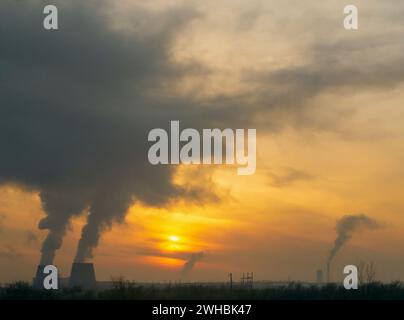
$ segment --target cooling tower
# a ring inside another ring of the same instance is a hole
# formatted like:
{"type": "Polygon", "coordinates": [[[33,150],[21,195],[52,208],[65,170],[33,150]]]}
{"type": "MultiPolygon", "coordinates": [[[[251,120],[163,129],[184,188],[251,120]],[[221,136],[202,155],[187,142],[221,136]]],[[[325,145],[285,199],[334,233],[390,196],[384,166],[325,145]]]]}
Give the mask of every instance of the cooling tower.
{"type": "Polygon", "coordinates": [[[33,279],[33,284],[32,282],[33,287],[40,289],[44,288],[43,285],[43,281],[47,274],[44,274],[43,271],[45,267],[45,265],[38,265],[37,268],[36,274],[34,278],[33,279]]]}
{"type": "Polygon", "coordinates": [[[86,289],[94,289],[96,286],[96,279],[95,275],[94,266],[92,263],[73,263],[69,282],[69,286],[74,287],[80,287],[86,289]]]}

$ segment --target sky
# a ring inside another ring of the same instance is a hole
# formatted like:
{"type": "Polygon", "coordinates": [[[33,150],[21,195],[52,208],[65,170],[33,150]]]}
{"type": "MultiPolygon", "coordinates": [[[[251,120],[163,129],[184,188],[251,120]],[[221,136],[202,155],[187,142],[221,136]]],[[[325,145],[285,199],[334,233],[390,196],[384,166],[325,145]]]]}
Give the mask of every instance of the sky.
{"type": "Polygon", "coordinates": [[[350,1],[359,8],[359,30],[347,31],[343,27],[345,1],[284,0],[159,1],[53,0],[59,11],[59,31],[46,31],[42,28],[44,0],[2,0],[0,6],[0,282],[31,280],[39,263],[55,263],[63,276],[69,276],[72,261],[93,261],[98,280],[121,276],[134,281],[226,281],[230,271],[235,279],[245,272],[254,272],[255,279],[281,281],[315,281],[316,270],[323,269],[337,237],[338,221],[349,215],[364,215],[378,222],[378,228],[357,228],[332,260],[332,278],[340,281],[344,265],[374,261],[377,279],[383,281],[404,280],[404,201],[402,196],[404,148],[404,89],[404,2],[397,0],[350,1]],[[147,133],[154,128],[168,128],[171,120],[179,120],[182,128],[253,128],[257,130],[257,170],[253,176],[238,176],[233,166],[152,166],[147,161],[147,133]],[[184,265],[193,259],[195,264],[184,273],[184,265]]]}

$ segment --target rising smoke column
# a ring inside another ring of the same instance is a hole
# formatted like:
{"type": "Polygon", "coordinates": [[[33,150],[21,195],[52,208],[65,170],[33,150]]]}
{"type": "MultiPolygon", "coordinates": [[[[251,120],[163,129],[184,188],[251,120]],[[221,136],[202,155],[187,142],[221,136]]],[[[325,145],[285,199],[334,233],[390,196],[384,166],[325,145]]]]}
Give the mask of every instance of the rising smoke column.
{"type": "MultiPolygon", "coordinates": [[[[81,263],[92,258],[93,256],[93,249],[97,247],[102,231],[109,229],[114,221],[120,223],[122,223],[132,201],[131,189],[122,188],[118,183],[112,187],[114,188],[109,187],[95,197],[92,201],[89,211],[86,225],[83,227],[81,237],[78,244],[75,262],[81,263]]],[[[119,179],[118,179],[118,181],[124,181],[119,179]]]]}
{"type": "Polygon", "coordinates": [[[192,254],[188,261],[185,263],[181,271],[183,277],[184,276],[185,276],[189,274],[189,273],[193,268],[197,262],[201,260],[204,256],[204,252],[200,252],[192,254]]]}
{"type": "Polygon", "coordinates": [[[199,196],[186,191],[173,183],[174,166],[152,166],[147,159],[147,134],[151,129],[169,124],[170,119],[192,119],[196,106],[190,101],[178,100],[176,96],[166,95],[161,99],[158,93],[163,83],[172,83],[193,70],[175,65],[169,58],[171,43],[183,26],[195,18],[194,11],[187,7],[172,8],[166,12],[154,12],[137,6],[133,17],[136,23],[153,24],[158,20],[160,25],[129,34],[115,30],[106,16],[109,1],[54,0],[54,4],[63,12],[63,26],[55,33],[43,31],[42,24],[43,0],[24,1],[2,0],[0,4],[0,36],[3,46],[0,56],[0,155],[0,184],[12,183],[38,193],[46,216],[39,223],[39,228],[49,232],[41,247],[40,264],[52,264],[71,220],[75,216],[87,212],[88,216],[77,250],[76,261],[84,261],[90,258],[103,230],[107,229],[115,222],[122,222],[130,205],[137,201],[152,206],[165,206],[172,198],[181,197],[193,200],[199,196]]]}
{"type": "Polygon", "coordinates": [[[86,205],[86,200],[83,196],[78,194],[74,191],[70,192],[66,189],[62,190],[58,190],[56,189],[51,191],[45,189],[41,191],[40,196],[43,208],[47,215],[39,223],[39,229],[44,230],[49,230],[48,234],[43,243],[41,249],[40,265],[46,265],[53,264],[56,252],[62,245],[64,236],[66,232],[67,227],[72,216],[80,214],[86,205]]]}
{"type": "Polygon", "coordinates": [[[331,251],[327,260],[327,265],[329,265],[338,252],[352,237],[354,233],[363,230],[371,230],[380,227],[379,222],[363,214],[357,215],[347,215],[338,220],[336,224],[336,228],[337,236],[335,240],[334,245],[331,251]]]}
{"type": "MultiPolygon", "coordinates": [[[[100,233],[122,219],[124,212],[133,201],[140,201],[148,205],[162,206],[174,197],[184,197],[183,191],[172,183],[172,169],[167,166],[152,167],[147,164],[147,133],[154,128],[163,128],[174,118],[194,128],[259,126],[263,130],[277,130],[292,123],[318,130],[318,118],[308,119],[304,109],[318,95],[338,89],[358,90],[391,87],[404,82],[404,54],[377,64],[371,58],[364,62],[344,46],[316,44],[307,51],[308,62],[296,68],[293,64],[277,71],[253,72],[246,77],[248,83],[258,87],[249,94],[223,95],[202,99],[178,93],[170,84],[182,84],[183,80],[198,79],[208,83],[211,70],[198,63],[182,61],[178,66],[173,61],[173,44],[178,33],[199,14],[190,7],[184,6],[155,11],[136,5],[129,15],[133,25],[123,25],[109,20],[115,11],[106,6],[114,1],[86,0],[53,0],[63,16],[63,26],[56,32],[45,32],[42,27],[43,0],[20,1],[0,0],[0,37],[2,45],[0,55],[0,184],[15,184],[39,193],[46,216],[39,224],[39,228],[50,232],[43,244],[41,261],[51,264],[72,217],[85,211],[89,213],[87,226],[83,229],[76,260],[87,260],[99,240],[100,233]],[[334,69],[329,66],[330,60],[337,61],[334,69]],[[113,210],[106,210],[114,204],[118,204],[113,210]],[[269,114],[274,109],[276,117],[269,114]],[[255,122],[254,118],[267,120],[255,122]]],[[[355,39],[345,43],[350,47],[359,45],[355,39]]],[[[388,21],[398,21],[395,13],[388,21]]],[[[336,115],[332,123],[343,120],[336,115]]],[[[363,42],[360,48],[367,48],[369,43],[363,42]]],[[[194,196],[201,196],[199,191],[194,196]]]]}

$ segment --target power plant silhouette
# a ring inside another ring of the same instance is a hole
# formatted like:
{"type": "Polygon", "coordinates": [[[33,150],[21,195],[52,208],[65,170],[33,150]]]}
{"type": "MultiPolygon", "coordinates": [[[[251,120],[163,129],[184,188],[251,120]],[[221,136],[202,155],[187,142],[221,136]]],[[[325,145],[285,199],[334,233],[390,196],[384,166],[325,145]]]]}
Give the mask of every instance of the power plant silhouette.
{"type": "MultiPolygon", "coordinates": [[[[72,264],[70,277],[66,278],[60,277],[60,273],[58,279],[61,287],[71,287],[69,288],[77,287],[88,290],[94,290],[108,287],[108,281],[97,282],[95,272],[94,263],[80,263],[74,262],[72,264]]],[[[316,270],[316,276],[315,283],[318,285],[324,285],[331,282],[330,267],[331,263],[328,261],[325,266],[325,270],[321,269],[316,270]]],[[[40,289],[44,289],[44,280],[47,275],[44,271],[45,265],[38,265],[37,267],[35,276],[32,282],[33,287],[40,289]]],[[[238,285],[244,288],[247,287],[253,288],[253,273],[243,274],[238,285]]],[[[237,284],[233,282],[232,272],[229,274],[230,284],[230,288],[237,284]]],[[[261,281],[261,283],[257,283],[258,287],[263,286],[265,281],[261,281]]]]}
{"type": "MultiPolygon", "coordinates": [[[[59,278],[60,282],[65,286],[72,287],[79,287],[83,289],[95,289],[97,285],[94,266],[93,263],[73,263],[72,265],[70,277],[67,279],[59,278]]],[[[44,273],[44,265],[38,265],[35,277],[33,279],[33,286],[36,288],[43,288],[43,282],[47,274],[44,273]]]]}
{"type": "Polygon", "coordinates": [[[70,277],[69,282],[69,286],[72,287],[80,287],[88,289],[92,289],[96,287],[96,279],[95,275],[94,266],[92,263],[73,263],[70,277]]]}
{"type": "Polygon", "coordinates": [[[44,269],[45,265],[38,265],[37,268],[35,277],[33,279],[33,286],[36,288],[43,288],[43,282],[46,276],[45,272],[44,274],[44,269]]]}

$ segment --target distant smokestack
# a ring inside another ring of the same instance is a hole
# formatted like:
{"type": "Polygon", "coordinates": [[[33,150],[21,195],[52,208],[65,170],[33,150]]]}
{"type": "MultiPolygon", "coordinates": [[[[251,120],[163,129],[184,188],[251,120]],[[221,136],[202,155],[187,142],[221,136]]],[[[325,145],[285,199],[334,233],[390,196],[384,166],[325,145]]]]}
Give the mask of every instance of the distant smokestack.
{"type": "Polygon", "coordinates": [[[72,269],[69,282],[69,286],[72,287],[80,287],[86,289],[94,289],[96,286],[96,279],[95,275],[94,266],[92,263],[73,263],[72,265],[72,269]]]}
{"type": "Polygon", "coordinates": [[[363,230],[372,230],[381,227],[381,224],[377,221],[363,214],[359,214],[357,215],[347,215],[338,220],[336,224],[336,228],[337,236],[334,242],[334,246],[331,250],[327,259],[327,283],[331,282],[330,271],[330,265],[332,261],[336,255],[340,250],[352,237],[356,232],[363,230]]]}
{"type": "Polygon", "coordinates": [[[328,261],[327,264],[327,283],[330,283],[331,278],[330,273],[330,261],[328,261]]]}
{"type": "Polygon", "coordinates": [[[182,272],[182,275],[185,276],[191,271],[196,263],[204,257],[204,252],[200,252],[192,254],[190,258],[184,265],[181,272],[182,272]]]}
{"type": "Polygon", "coordinates": [[[35,277],[33,279],[33,284],[32,282],[33,287],[39,289],[43,289],[43,283],[44,279],[47,275],[48,274],[44,274],[43,271],[45,267],[45,265],[38,265],[37,268],[35,277]]]}
{"type": "Polygon", "coordinates": [[[317,270],[316,273],[316,283],[319,284],[323,284],[324,281],[323,276],[323,270],[317,270]]]}
{"type": "Polygon", "coordinates": [[[379,228],[381,226],[379,222],[363,214],[357,215],[347,215],[338,220],[336,224],[336,228],[337,236],[335,240],[334,245],[328,257],[327,261],[328,265],[343,246],[352,238],[353,234],[361,230],[371,230],[379,228]]]}

